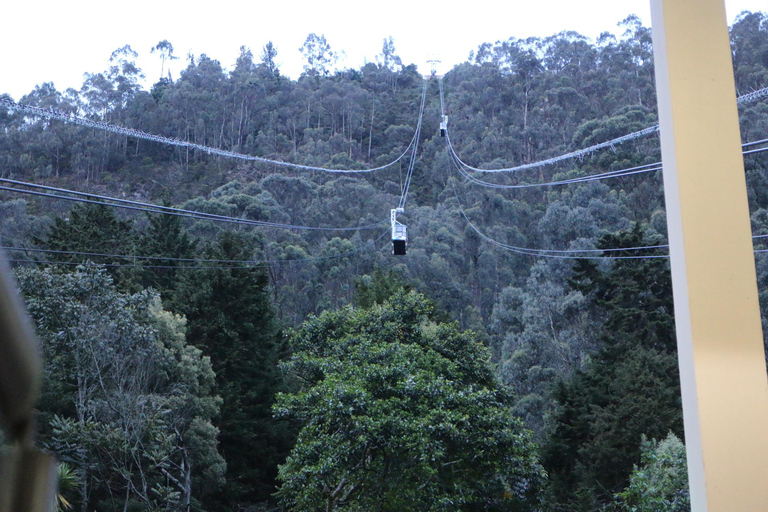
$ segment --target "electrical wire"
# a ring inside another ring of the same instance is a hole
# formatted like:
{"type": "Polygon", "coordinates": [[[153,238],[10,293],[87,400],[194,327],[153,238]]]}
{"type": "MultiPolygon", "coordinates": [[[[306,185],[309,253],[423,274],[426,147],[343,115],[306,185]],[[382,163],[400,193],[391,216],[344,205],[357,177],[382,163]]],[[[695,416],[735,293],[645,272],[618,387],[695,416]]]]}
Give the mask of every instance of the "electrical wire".
{"type": "Polygon", "coordinates": [[[198,150],[219,156],[303,170],[333,173],[368,173],[386,169],[396,164],[408,154],[414,144],[417,144],[417,135],[412,139],[409,145],[398,158],[387,164],[373,168],[365,169],[336,169],[298,164],[248,155],[232,151],[224,150],[164,136],[151,134],[143,131],[123,127],[100,121],[95,121],[84,117],[71,114],[53,108],[45,109],[15,102],[7,98],[0,98],[0,105],[12,110],[50,119],[54,119],[86,127],[110,132],[131,137],[173,146],[198,150]]]}
{"type": "MultiPolygon", "coordinates": [[[[376,239],[367,241],[364,245],[355,249],[334,255],[282,260],[239,260],[165,257],[159,256],[122,255],[103,253],[97,253],[34,248],[28,248],[7,246],[0,249],[10,251],[68,255],[77,255],[89,257],[100,257],[131,260],[166,261],[197,263],[230,263],[234,265],[200,265],[196,266],[154,265],[141,264],[99,263],[94,264],[107,267],[138,267],[152,269],[175,269],[179,270],[196,269],[228,269],[251,268],[270,265],[287,265],[314,261],[336,259],[361,252],[369,246],[374,245],[390,233],[386,231],[376,239]]],[[[79,262],[47,261],[12,259],[8,261],[23,263],[54,264],[77,265],[85,263],[79,262]]]]}
{"type": "Polygon", "coordinates": [[[182,262],[231,263],[238,263],[242,264],[260,262],[255,260],[206,259],[200,258],[184,258],[156,256],[124,255],[105,253],[86,252],[76,251],[18,247],[8,246],[3,246],[0,250],[50,254],[59,255],[75,255],[80,256],[138,260],[156,260],[182,262]]]}
{"type": "MultiPolygon", "coordinates": [[[[83,262],[56,261],[44,260],[26,260],[9,258],[5,260],[12,263],[25,264],[48,265],[91,266],[109,268],[129,268],[138,267],[138,265],[132,264],[96,263],[87,261],[83,262]]],[[[165,265],[141,265],[141,268],[152,269],[202,270],[221,269],[249,269],[258,268],[258,265],[228,266],[184,266],[184,267],[165,265]]]]}
{"type": "Polygon", "coordinates": [[[386,223],[386,221],[360,226],[338,228],[328,227],[305,226],[254,220],[183,209],[111,197],[107,196],[36,184],[3,178],[0,178],[0,183],[22,186],[73,195],[78,197],[70,197],[65,195],[21,189],[13,187],[0,186],[0,190],[37,196],[89,204],[94,204],[119,208],[150,213],[157,213],[195,219],[254,226],[284,229],[326,231],[355,231],[372,229],[386,223]]]}

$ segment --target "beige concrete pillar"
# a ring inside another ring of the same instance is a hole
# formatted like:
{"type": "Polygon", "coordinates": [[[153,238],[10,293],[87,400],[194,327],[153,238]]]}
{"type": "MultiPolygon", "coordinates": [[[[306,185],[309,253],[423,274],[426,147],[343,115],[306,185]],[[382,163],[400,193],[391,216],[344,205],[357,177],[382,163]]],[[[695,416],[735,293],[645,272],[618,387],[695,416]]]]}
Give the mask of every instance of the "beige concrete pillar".
{"type": "Polygon", "coordinates": [[[692,508],[697,512],[755,512],[768,510],[768,381],[766,374],[743,161],[741,151],[736,98],[724,0],[651,0],[654,50],[677,333],[692,508]]]}

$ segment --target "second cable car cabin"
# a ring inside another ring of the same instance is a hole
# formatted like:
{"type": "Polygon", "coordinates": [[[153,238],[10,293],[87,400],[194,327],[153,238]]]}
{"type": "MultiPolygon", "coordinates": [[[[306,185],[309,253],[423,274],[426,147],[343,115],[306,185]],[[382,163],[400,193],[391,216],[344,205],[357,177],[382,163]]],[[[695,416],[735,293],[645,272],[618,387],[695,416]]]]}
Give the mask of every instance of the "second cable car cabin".
{"type": "Polygon", "coordinates": [[[445,137],[447,132],[448,116],[446,115],[442,115],[442,119],[440,125],[440,135],[441,137],[445,137]]]}
{"type": "Polygon", "coordinates": [[[403,208],[391,209],[392,246],[392,251],[394,255],[406,255],[407,245],[407,226],[401,223],[396,220],[396,214],[405,212],[403,208]]]}

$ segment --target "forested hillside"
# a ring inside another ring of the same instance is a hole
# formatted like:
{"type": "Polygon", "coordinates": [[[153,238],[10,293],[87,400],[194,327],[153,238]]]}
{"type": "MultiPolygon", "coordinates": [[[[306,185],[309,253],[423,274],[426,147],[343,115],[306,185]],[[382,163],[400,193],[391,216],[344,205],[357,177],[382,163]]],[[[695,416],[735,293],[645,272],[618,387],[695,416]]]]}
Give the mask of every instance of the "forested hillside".
{"type": "MultiPolygon", "coordinates": [[[[619,38],[605,32],[596,42],[572,32],[483,44],[443,77],[423,77],[415,65],[403,65],[391,38],[361,69],[332,70],[325,39],[311,35],[303,50],[308,65],[298,81],[281,75],[272,44],[255,54],[245,46],[229,69],[204,55],[189,56],[186,70],[143,91],[131,46],[116,49],[103,72],[86,73],[81,90],[58,91],[49,82],[0,106],[0,241],[11,259],[44,348],[47,378],[39,408],[40,442],[73,468],[76,483],[66,496],[79,510],[563,510],[687,510],[682,424],[661,172],[658,134],[653,132],[545,166],[538,162],[643,130],[657,124],[651,31],[632,16],[621,24],[619,38]],[[400,221],[408,226],[408,254],[391,255],[389,211],[406,201],[400,221]],[[131,129],[209,148],[203,151],[61,120],[67,117],[131,129]],[[221,156],[212,149],[260,157],[273,163],[221,156]],[[17,105],[57,110],[57,118],[39,116],[17,105]],[[448,137],[440,136],[441,115],[447,115],[448,137]],[[658,474],[665,486],[649,484],[658,474]]],[[[738,94],[768,88],[768,14],[743,13],[730,30],[738,94]]],[[[745,157],[754,235],[768,234],[768,156],[760,151],[745,157]]],[[[768,94],[739,104],[743,143],[768,139],[768,94]]],[[[768,256],[756,253],[764,325],[768,325],[768,256]]],[[[173,45],[163,40],[160,57],[169,58],[173,45]]]]}

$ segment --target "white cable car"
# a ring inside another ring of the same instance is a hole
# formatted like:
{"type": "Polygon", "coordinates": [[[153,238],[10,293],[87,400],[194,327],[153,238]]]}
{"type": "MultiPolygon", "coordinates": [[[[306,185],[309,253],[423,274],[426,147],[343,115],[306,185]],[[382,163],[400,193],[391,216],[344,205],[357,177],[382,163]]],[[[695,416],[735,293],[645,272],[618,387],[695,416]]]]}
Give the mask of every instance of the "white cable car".
{"type": "Polygon", "coordinates": [[[393,255],[406,255],[407,241],[407,227],[396,220],[396,214],[405,212],[403,208],[391,209],[392,246],[393,255]]]}
{"type": "Polygon", "coordinates": [[[441,138],[446,136],[447,128],[448,116],[443,114],[442,119],[442,120],[440,124],[440,134],[441,138]]]}

